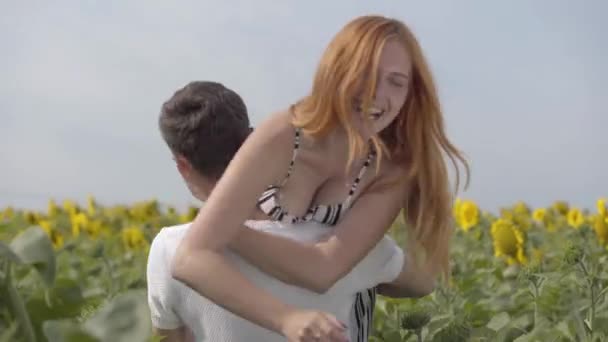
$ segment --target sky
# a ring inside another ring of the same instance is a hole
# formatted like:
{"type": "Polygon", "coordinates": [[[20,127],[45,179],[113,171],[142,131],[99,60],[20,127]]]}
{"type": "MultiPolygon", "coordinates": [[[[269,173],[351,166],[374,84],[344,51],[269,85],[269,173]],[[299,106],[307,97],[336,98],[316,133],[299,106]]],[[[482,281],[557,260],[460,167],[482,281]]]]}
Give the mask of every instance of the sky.
{"type": "Polygon", "coordinates": [[[26,1],[4,3],[0,18],[0,207],[11,206],[23,208],[44,208],[49,199],[84,201],[89,193],[104,205],[120,204],[155,198],[161,202],[181,207],[195,202],[183,184],[157,128],[159,107],[174,91],[192,80],[215,80],[237,91],[246,102],[254,125],[308,93],[318,60],[333,35],[348,21],[362,14],[382,14],[403,20],[417,36],[435,76],[444,111],[448,136],[467,156],[471,164],[471,184],[459,197],[475,200],[484,209],[493,211],[522,200],[534,207],[545,206],[559,199],[583,208],[593,208],[596,199],[608,195],[608,115],[606,107],[608,70],[608,25],[604,17],[608,10],[608,2],[597,0],[574,2],[562,0],[510,1],[459,0],[429,1],[382,0],[368,1],[244,1],[77,1],[60,2],[26,1]]]}

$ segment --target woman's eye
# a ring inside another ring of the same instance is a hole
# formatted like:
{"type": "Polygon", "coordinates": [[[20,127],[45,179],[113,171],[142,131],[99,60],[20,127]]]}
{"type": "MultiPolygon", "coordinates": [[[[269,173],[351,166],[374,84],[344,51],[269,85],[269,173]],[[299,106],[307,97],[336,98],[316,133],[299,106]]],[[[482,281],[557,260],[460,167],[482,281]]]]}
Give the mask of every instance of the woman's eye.
{"type": "Polygon", "coordinates": [[[392,85],[397,87],[401,88],[405,86],[404,82],[403,82],[395,79],[391,79],[389,80],[392,85]]]}

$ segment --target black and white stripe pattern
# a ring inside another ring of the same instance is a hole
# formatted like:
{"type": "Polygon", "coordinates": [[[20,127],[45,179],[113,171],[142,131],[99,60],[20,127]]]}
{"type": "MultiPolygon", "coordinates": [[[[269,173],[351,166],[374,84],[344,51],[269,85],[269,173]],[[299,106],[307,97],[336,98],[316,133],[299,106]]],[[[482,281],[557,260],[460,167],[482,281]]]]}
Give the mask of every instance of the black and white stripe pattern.
{"type": "Polygon", "coordinates": [[[363,176],[375,154],[371,152],[359,172],[358,176],[354,179],[346,199],[343,203],[328,205],[317,205],[310,208],[304,216],[297,216],[289,214],[281,205],[278,200],[277,194],[290,176],[293,171],[300,143],[300,130],[298,127],[295,134],[294,150],[287,174],[280,185],[269,186],[258,200],[258,207],[267,215],[272,219],[285,222],[298,223],[313,220],[324,224],[333,225],[337,224],[343,212],[350,207],[352,199],[363,176]]]}
{"type": "Polygon", "coordinates": [[[351,336],[354,338],[351,342],[367,342],[373,327],[373,312],[376,301],[376,288],[371,288],[364,291],[357,293],[355,301],[353,304],[353,309],[351,310],[350,321],[351,336]]]}

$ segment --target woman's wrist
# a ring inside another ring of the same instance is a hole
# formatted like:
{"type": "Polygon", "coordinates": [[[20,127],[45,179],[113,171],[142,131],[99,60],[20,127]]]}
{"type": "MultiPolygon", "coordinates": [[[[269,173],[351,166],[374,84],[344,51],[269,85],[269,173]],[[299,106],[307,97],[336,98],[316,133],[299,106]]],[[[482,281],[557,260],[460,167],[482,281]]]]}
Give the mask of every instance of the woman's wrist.
{"type": "Polygon", "coordinates": [[[280,311],[280,313],[275,316],[276,320],[272,323],[274,326],[274,331],[286,337],[286,331],[287,323],[292,315],[297,312],[297,309],[288,304],[284,304],[280,311]]]}

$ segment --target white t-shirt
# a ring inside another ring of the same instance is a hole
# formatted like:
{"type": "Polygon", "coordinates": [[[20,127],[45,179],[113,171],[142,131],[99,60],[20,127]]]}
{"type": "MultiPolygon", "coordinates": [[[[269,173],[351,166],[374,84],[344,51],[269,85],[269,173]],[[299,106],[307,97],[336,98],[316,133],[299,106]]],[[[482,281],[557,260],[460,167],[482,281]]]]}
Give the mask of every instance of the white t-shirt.
{"type": "MultiPolygon", "coordinates": [[[[241,318],[217,305],[171,277],[170,267],[174,252],[191,224],[162,228],[151,244],[147,266],[148,299],[152,323],[156,327],[162,329],[174,329],[185,325],[191,329],[197,341],[230,342],[285,342],[285,338],[274,332],[241,318]]],[[[369,253],[366,257],[324,294],[319,294],[300,287],[289,285],[263,272],[233,252],[225,253],[241,272],[256,285],[285,302],[300,308],[321,310],[333,314],[342,322],[350,322],[356,293],[386,282],[394,280],[400,272],[404,261],[403,252],[390,237],[385,236],[369,253]]],[[[248,227],[304,242],[316,242],[334,228],[314,222],[291,224],[274,221],[246,221],[248,227]]],[[[355,341],[356,330],[351,329],[351,341],[355,341]]]]}

